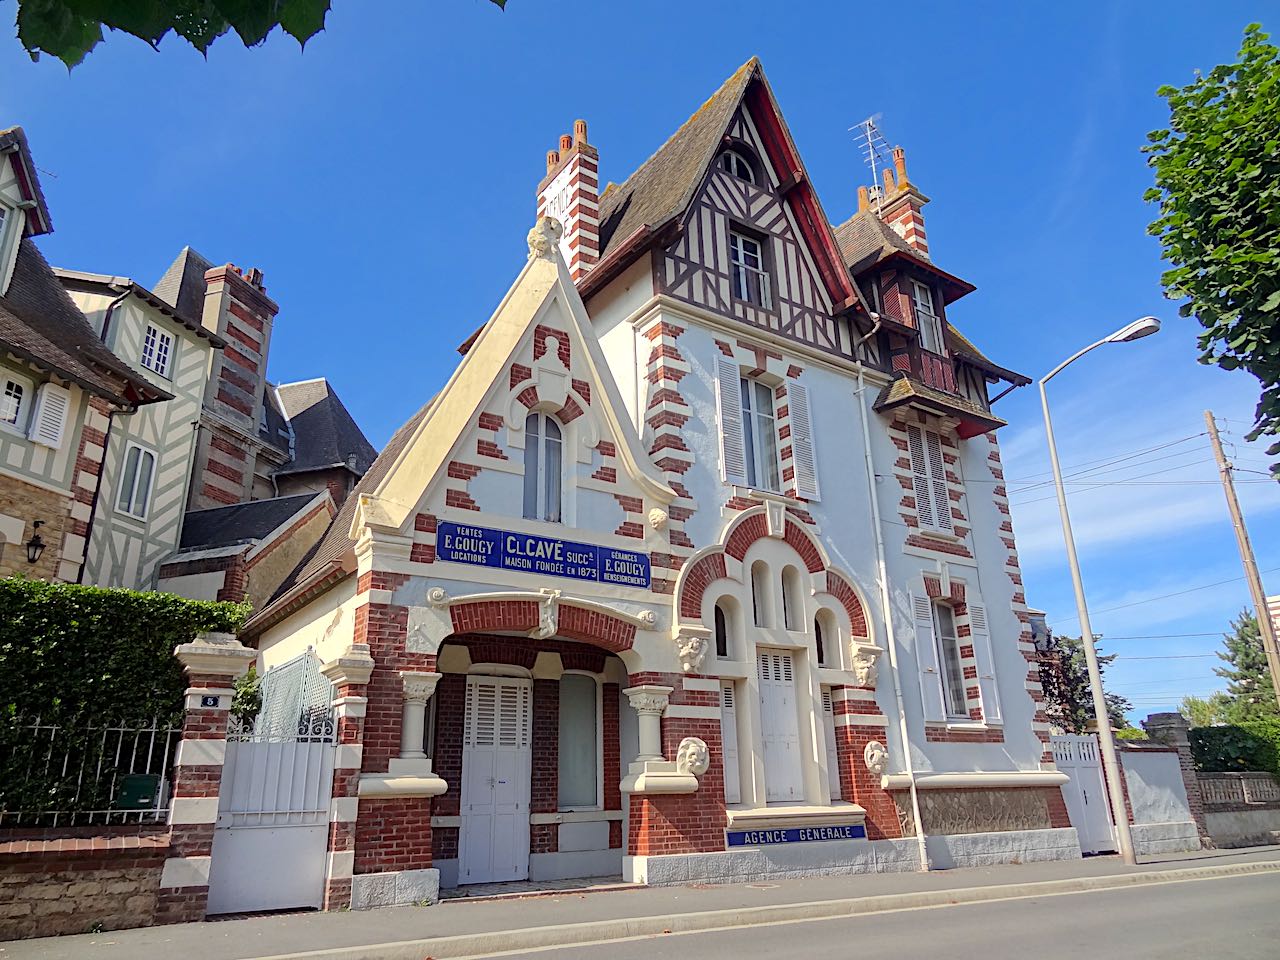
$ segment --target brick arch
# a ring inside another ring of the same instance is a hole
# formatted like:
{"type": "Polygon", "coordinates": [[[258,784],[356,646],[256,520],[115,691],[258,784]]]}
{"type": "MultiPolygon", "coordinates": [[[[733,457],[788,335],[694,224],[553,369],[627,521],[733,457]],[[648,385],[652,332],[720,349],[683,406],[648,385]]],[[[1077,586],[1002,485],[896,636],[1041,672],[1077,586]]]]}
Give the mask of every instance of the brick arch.
{"type": "MultiPolygon", "coordinates": [[[[479,600],[450,606],[450,615],[454,634],[465,634],[504,631],[528,632],[538,626],[540,618],[540,603],[535,600],[479,600]]],[[[620,618],[561,599],[558,604],[558,622],[557,637],[586,643],[613,653],[621,653],[632,649],[637,629],[636,625],[620,618]]]]}
{"type": "Polygon", "coordinates": [[[702,614],[702,602],[707,588],[715,581],[728,577],[723,551],[717,551],[704,556],[689,567],[683,578],[679,609],[679,617],[699,619],[702,614]]]}
{"type": "Polygon", "coordinates": [[[832,570],[826,570],[827,592],[841,604],[849,617],[852,635],[858,637],[868,637],[869,633],[866,615],[860,596],[847,579],[832,570]]]}

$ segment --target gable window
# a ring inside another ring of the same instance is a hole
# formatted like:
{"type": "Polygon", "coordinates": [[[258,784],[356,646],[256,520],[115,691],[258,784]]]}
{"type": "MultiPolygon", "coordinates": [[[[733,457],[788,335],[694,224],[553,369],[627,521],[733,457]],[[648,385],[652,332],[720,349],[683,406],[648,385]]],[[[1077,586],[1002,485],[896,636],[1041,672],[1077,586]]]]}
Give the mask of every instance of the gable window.
{"type": "Polygon", "coordinates": [[[720,168],[734,176],[754,185],[756,181],[754,170],[751,164],[743,154],[731,149],[725,151],[720,155],[719,164],[720,168]]]}
{"type": "Polygon", "coordinates": [[[536,412],[528,415],[526,421],[524,491],[524,503],[523,516],[527,519],[561,522],[562,431],[557,421],[546,413],[536,412]]]}
{"type": "Polygon", "coordinates": [[[934,310],[932,291],[927,285],[912,280],[913,305],[919,331],[922,348],[936,354],[945,355],[941,320],[934,310]]]}
{"type": "Polygon", "coordinates": [[[747,485],[758,488],[776,492],[780,489],[780,479],[773,390],[767,384],[741,376],[740,385],[742,408],[742,427],[747,485]]]}
{"type": "Polygon", "coordinates": [[[18,377],[0,372],[0,423],[22,430],[28,414],[32,390],[30,382],[18,377]]]}
{"type": "Polygon", "coordinates": [[[942,680],[947,712],[950,717],[968,718],[966,695],[953,609],[946,603],[936,601],[933,605],[934,629],[942,670],[942,680]]]}
{"type": "Polygon", "coordinates": [[[148,510],[155,464],[155,453],[135,444],[128,444],[117,504],[117,510],[141,519],[146,518],[148,510]]]}
{"type": "Polygon", "coordinates": [[[944,456],[942,452],[941,437],[935,432],[912,425],[907,428],[909,449],[913,475],[913,486],[918,518],[922,526],[948,533],[953,532],[950,498],[947,485],[944,456]]]}
{"type": "Polygon", "coordinates": [[[171,335],[162,331],[151,325],[147,325],[141,357],[142,366],[166,378],[170,378],[170,368],[172,356],[173,340],[171,335]]]}
{"type": "Polygon", "coordinates": [[[770,310],[772,305],[769,275],[765,266],[762,242],[758,239],[736,231],[731,231],[729,235],[732,291],[734,298],[770,310]]]}

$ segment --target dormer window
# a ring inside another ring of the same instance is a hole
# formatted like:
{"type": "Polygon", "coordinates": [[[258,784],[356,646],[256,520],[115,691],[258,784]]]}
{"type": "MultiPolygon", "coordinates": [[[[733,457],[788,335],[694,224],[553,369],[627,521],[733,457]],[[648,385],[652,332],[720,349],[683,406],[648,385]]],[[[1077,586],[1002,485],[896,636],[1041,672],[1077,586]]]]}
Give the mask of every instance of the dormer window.
{"type": "Polygon", "coordinates": [[[32,396],[32,387],[30,381],[5,373],[0,373],[0,424],[21,430],[25,427],[32,396]]]}
{"type": "Polygon", "coordinates": [[[741,152],[730,149],[721,153],[719,160],[719,167],[733,176],[753,184],[757,183],[754,170],[750,162],[741,152]]]}
{"type": "Polygon", "coordinates": [[[763,247],[760,239],[735,230],[730,232],[729,239],[731,270],[731,283],[733,296],[737,299],[767,310],[772,308],[770,277],[765,263],[763,247]]]}
{"type": "Polygon", "coordinates": [[[170,367],[172,355],[173,339],[171,335],[159,330],[155,326],[147,325],[141,357],[142,366],[153,371],[162,377],[170,378],[170,367]]]}
{"type": "Polygon", "coordinates": [[[912,285],[913,306],[922,348],[938,355],[945,355],[941,320],[935,312],[932,291],[927,285],[913,280],[912,285]]]}

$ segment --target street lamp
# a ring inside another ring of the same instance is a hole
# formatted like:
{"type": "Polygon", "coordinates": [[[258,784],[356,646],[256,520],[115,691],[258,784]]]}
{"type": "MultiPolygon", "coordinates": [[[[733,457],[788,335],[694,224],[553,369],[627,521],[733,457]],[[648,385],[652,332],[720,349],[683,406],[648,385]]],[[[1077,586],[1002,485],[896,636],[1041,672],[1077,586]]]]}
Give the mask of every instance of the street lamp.
{"type": "Polygon", "coordinates": [[[1146,316],[1136,320],[1106,337],[1084,348],[1065,360],[1039,381],[1039,387],[1048,444],[1063,532],[1074,590],[1086,659],[1111,809],[1117,833],[1119,851],[1126,864],[1137,864],[1124,799],[1124,790],[1099,667],[1070,521],[1064,485],[1056,447],[1046,391],[1047,382],[1080,357],[1102,344],[1131,342],[1158,332],[1161,322],[1155,317],[1146,316]]]}

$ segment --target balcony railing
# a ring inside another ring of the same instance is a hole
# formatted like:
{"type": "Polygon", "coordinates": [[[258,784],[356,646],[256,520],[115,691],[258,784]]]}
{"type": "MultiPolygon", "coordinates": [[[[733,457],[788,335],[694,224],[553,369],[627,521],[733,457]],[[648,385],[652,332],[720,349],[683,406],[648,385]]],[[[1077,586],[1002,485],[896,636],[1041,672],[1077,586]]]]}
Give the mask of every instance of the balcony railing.
{"type": "Polygon", "coordinates": [[[768,271],[740,263],[732,263],[732,283],[734,296],[738,299],[754,304],[766,310],[772,309],[771,280],[768,271]]]}

